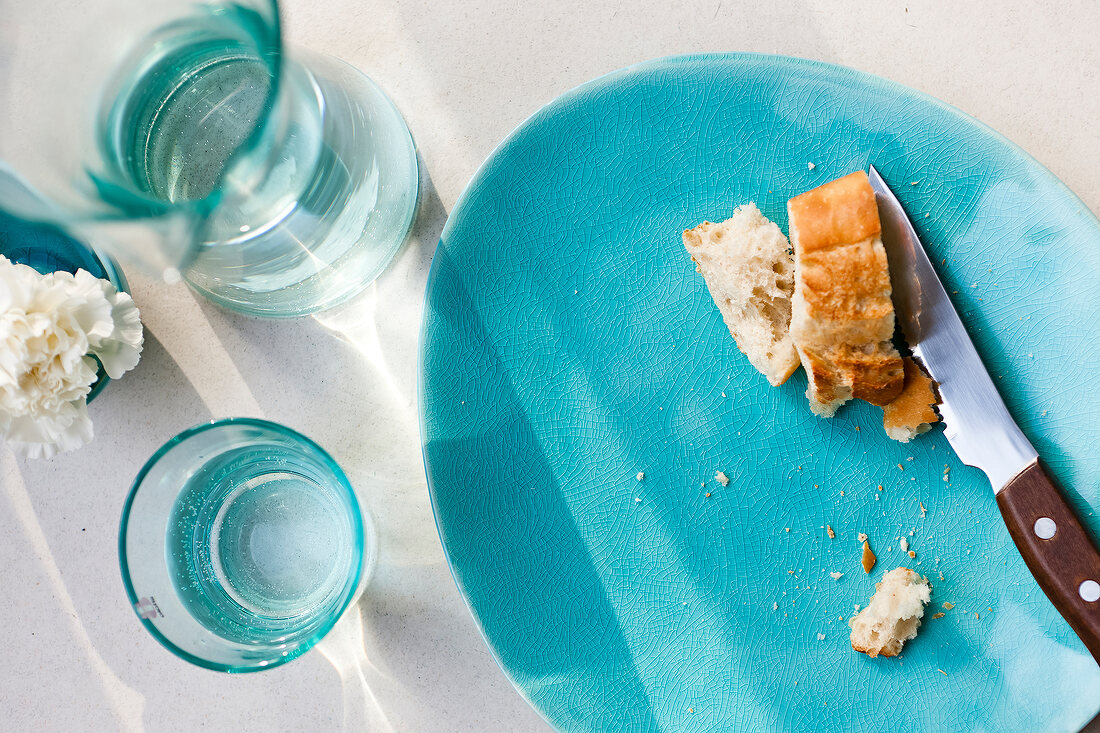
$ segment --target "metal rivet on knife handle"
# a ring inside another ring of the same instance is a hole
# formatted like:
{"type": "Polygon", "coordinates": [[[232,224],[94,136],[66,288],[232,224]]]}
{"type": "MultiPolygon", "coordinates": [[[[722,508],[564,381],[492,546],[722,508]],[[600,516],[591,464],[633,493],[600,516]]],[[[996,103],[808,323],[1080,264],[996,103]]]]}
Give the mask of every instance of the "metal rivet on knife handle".
{"type": "Polygon", "coordinates": [[[995,497],[1009,531],[1029,569],[1042,589],[1077,634],[1096,660],[1100,660],[1100,584],[1100,550],[1062,493],[1054,484],[1041,462],[1035,462],[1011,481],[995,497]],[[1042,539],[1036,530],[1041,518],[1046,518],[1056,525],[1056,532],[1048,539],[1042,539]]]}
{"type": "Polygon", "coordinates": [[[1041,539],[1048,540],[1054,537],[1057,531],[1057,525],[1054,520],[1048,517],[1041,517],[1034,523],[1034,533],[1041,539]]]}

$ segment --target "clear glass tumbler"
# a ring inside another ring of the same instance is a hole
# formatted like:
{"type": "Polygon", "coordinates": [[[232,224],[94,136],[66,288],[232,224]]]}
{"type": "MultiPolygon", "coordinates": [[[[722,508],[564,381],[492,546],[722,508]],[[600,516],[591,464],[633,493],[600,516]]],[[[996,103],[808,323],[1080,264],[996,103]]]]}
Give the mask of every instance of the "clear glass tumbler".
{"type": "Polygon", "coordinates": [[[234,418],[204,424],[183,432],[163,446],[141,470],[126,501],[121,522],[119,548],[122,575],[129,599],[143,624],[159,642],[181,658],[204,667],[227,672],[257,671],[282,664],[306,652],[330,630],[361,589],[374,557],[374,535],[343,472],[329,455],[307,438],[283,426],[262,420],[234,418]]]}
{"type": "Polygon", "coordinates": [[[10,164],[41,199],[0,195],[0,209],[81,229],[115,252],[170,277],[179,271],[200,293],[233,310],[263,316],[297,316],[327,308],[352,296],[376,278],[406,239],[417,204],[418,174],[414,144],[404,120],[386,95],[362,73],[335,59],[306,52],[285,52],[276,0],[210,0],[192,3],[122,0],[93,3],[16,3],[5,0],[0,28],[0,159],[10,164]]]}

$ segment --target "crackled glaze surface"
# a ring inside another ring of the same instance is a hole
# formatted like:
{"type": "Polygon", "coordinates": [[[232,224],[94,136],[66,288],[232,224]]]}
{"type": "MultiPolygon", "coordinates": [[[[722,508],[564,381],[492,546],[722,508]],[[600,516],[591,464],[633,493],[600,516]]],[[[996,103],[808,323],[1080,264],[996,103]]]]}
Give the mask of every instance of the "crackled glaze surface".
{"type": "Polygon", "coordinates": [[[1096,456],[1100,345],[1100,229],[1091,213],[1050,174],[1012,145],[963,114],[903,87],[836,67],[773,56],[690,56],[642,64],[584,85],[536,114],[492,155],[454,209],[434,259],[422,337],[422,424],[433,507],[453,572],[495,654],[518,688],[554,725],[567,730],[849,730],[886,715],[897,730],[1078,730],[1100,709],[1100,671],[1036,586],[1008,538],[985,477],[957,461],[939,430],[905,446],[885,439],[878,409],[852,404],[826,422],[807,410],[802,372],[773,390],[736,349],[680,241],[680,231],[705,219],[721,220],[749,199],[785,230],[787,197],[873,162],[909,210],[1008,405],[1095,531],[1100,531],[1100,466],[1096,456]],[[942,619],[930,619],[899,660],[869,659],[848,648],[846,620],[885,571],[904,563],[933,580],[933,604],[955,603],[942,619]],[[859,567],[858,532],[867,532],[880,562],[870,578],[859,567]],[[901,535],[917,555],[912,561],[898,549],[901,535]],[[732,479],[727,487],[713,480],[719,469],[732,479]]]}

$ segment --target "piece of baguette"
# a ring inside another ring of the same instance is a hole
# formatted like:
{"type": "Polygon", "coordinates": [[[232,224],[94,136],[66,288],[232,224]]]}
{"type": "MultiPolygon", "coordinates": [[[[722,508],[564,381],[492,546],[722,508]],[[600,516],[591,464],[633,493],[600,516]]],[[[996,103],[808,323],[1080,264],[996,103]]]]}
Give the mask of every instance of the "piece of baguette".
{"type": "Polygon", "coordinates": [[[938,401],[931,378],[927,377],[917,363],[906,356],[903,360],[904,368],[904,385],[900,395],[883,407],[883,423],[885,431],[890,438],[902,442],[907,442],[917,435],[927,432],[939,418],[933,407],[938,401]]]}
{"type": "Polygon", "coordinates": [[[791,297],[794,287],[794,268],[787,239],[776,225],[764,217],[752,201],[738,208],[730,218],[720,224],[705,222],[694,228],[683,232],[683,242],[704,279],[710,293],[739,348],[774,387],[784,383],[800,364],[790,335],[791,297]]]}
{"type": "Polygon", "coordinates": [[[854,650],[865,653],[872,658],[879,656],[893,657],[899,654],[905,642],[915,637],[920,626],[925,606],[930,600],[931,587],[926,579],[909,569],[900,567],[886,573],[881,582],[876,584],[876,591],[866,607],[849,621],[851,628],[850,640],[854,650]]]}
{"type": "Polygon", "coordinates": [[[795,284],[792,302],[791,334],[809,382],[807,395],[812,411],[821,416],[830,418],[839,406],[853,397],[879,405],[886,405],[901,393],[904,377],[902,360],[891,342],[894,329],[894,314],[886,253],[880,238],[881,230],[875,196],[865,172],[858,171],[792,198],[788,201],[789,224],[795,262],[795,284]]]}

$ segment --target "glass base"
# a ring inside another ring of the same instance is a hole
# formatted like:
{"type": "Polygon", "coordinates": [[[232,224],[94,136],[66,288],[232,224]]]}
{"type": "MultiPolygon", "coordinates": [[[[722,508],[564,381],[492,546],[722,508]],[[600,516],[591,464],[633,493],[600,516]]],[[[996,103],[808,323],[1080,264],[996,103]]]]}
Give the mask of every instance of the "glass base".
{"type": "MultiPolygon", "coordinates": [[[[310,130],[308,123],[290,131],[285,146],[313,164],[302,195],[279,208],[262,202],[264,191],[252,192],[245,206],[219,208],[207,228],[207,240],[183,275],[191,286],[209,299],[231,310],[255,316],[290,317],[306,315],[343,303],[373,282],[395,256],[410,231],[417,207],[419,174],[414,141],[398,110],[381,89],[357,69],[329,57],[307,55],[305,63],[290,60],[282,93],[317,103],[321,112],[318,126],[310,130]],[[258,212],[250,209],[258,202],[264,206],[258,212]]],[[[282,174],[293,180],[301,174],[299,162],[291,172],[277,167],[269,179],[271,188],[279,187],[282,174]]],[[[290,110],[294,120],[308,118],[310,110],[290,110]]],[[[272,199],[284,193],[274,189],[272,199]]]]}
{"type": "Polygon", "coordinates": [[[374,530],[341,468],[318,445],[289,428],[263,420],[232,418],[197,426],[168,441],[142,468],[124,505],[119,538],[119,561],[127,596],[146,629],[171,652],[196,665],[227,672],[249,672],[269,669],[297,658],[323,638],[362,590],[375,547],[374,530]]]}

